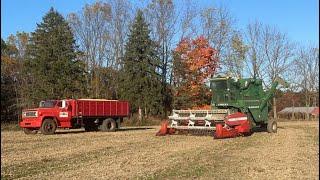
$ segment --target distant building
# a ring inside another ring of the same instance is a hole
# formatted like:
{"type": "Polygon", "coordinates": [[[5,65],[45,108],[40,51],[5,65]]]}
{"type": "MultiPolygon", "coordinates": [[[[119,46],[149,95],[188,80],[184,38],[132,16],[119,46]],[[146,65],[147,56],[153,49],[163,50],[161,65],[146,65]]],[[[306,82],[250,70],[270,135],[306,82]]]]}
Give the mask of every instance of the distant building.
{"type": "Polygon", "coordinates": [[[285,108],[279,112],[278,113],[279,117],[288,118],[301,118],[306,119],[308,117],[315,118],[319,118],[319,107],[287,107],[285,108]]]}

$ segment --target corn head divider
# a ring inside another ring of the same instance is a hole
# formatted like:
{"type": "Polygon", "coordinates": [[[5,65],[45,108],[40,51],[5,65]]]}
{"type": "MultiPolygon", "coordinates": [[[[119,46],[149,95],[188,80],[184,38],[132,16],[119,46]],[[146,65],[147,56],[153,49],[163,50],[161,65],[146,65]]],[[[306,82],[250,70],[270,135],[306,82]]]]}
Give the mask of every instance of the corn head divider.
{"type": "Polygon", "coordinates": [[[174,134],[183,134],[204,135],[213,135],[213,131],[217,130],[216,129],[215,125],[219,123],[224,123],[224,121],[225,117],[229,114],[229,110],[227,109],[214,109],[212,110],[173,110],[172,115],[167,118],[169,118],[169,122],[167,121],[163,123],[162,128],[157,135],[174,134]]]}

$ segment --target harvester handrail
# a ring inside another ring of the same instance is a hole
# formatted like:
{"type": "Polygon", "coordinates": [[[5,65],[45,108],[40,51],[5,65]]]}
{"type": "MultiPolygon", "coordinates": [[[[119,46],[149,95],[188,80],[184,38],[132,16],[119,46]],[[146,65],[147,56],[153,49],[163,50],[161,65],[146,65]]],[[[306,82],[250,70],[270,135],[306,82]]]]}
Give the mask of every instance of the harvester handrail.
{"type": "Polygon", "coordinates": [[[173,110],[173,113],[192,113],[190,114],[199,113],[210,113],[208,114],[213,113],[226,113],[229,111],[226,109],[215,109],[211,110],[173,110]]]}
{"type": "Polygon", "coordinates": [[[169,118],[171,120],[180,121],[185,120],[189,120],[196,121],[200,120],[205,121],[203,120],[216,121],[220,121],[224,119],[224,115],[229,113],[228,109],[213,109],[211,110],[173,110],[171,117],[170,115],[169,118]]]}

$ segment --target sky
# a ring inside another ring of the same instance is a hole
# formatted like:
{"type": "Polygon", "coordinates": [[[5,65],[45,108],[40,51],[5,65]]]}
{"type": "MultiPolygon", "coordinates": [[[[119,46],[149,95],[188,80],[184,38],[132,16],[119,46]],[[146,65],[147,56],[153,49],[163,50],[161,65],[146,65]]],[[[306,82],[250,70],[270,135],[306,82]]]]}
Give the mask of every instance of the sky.
{"type": "MultiPolygon", "coordinates": [[[[207,7],[217,5],[222,5],[229,9],[231,14],[236,20],[236,25],[240,30],[244,30],[249,23],[257,20],[265,24],[276,26],[279,28],[281,32],[287,33],[290,39],[297,43],[304,45],[315,45],[319,46],[319,4],[318,0],[199,0],[197,4],[201,7],[207,7]]],[[[95,2],[95,0],[1,0],[1,38],[6,39],[10,34],[14,34],[18,31],[33,32],[36,27],[36,23],[40,23],[42,21],[42,17],[49,11],[50,7],[54,7],[59,12],[65,16],[70,13],[80,11],[85,4],[95,2]]],[[[132,1],[133,4],[141,4],[141,0],[132,1]]],[[[183,3],[184,0],[180,0],[176,2],[183,3]]]]}

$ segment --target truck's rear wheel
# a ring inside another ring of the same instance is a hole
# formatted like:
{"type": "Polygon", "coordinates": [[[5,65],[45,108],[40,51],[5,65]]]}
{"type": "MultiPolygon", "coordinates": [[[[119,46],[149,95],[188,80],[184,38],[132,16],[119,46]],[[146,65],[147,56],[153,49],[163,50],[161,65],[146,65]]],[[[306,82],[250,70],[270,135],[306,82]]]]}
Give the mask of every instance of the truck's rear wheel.
{"type": "Polygon", "coordinates": [[[24,133],[27,134],[36,134],[37,132],[37,130],[30,128],[23,128],[24,133]]]}
{"type": "Polygon", "coordinates": [[[45,119],[42,124],[42,125],[40,129],[41,133],[45,135],[49,135],[54,134],[57,127],[56,124],[53,119],[45,119]]]}
{"type": "Polygon", "coordinates": [[[274,120],[269,120],[267,127],[267,131],[270,133],[277,133],[277,122],[274,120]]]}
{"type": "Polygon", "coordinates": [[[102,123],[100,127],[101,131],[110,132],[114,132],[116,129],[116,124],[115,120],[114,120],[110,118],[106,119],[102,122],[102,123]]]}

